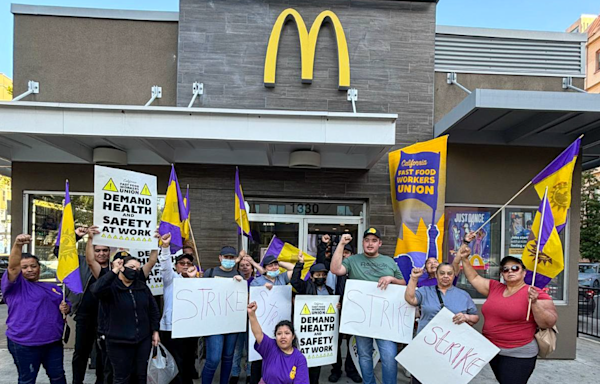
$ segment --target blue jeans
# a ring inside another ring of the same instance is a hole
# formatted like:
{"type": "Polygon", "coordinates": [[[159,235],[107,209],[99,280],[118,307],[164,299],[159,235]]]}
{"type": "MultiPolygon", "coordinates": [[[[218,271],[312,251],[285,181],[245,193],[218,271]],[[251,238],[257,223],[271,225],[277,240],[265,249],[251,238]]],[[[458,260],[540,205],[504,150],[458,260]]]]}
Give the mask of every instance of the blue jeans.
{"type": "MultiPolygon", "coordinates": [[[[247,345],[248,343],[248,332],[240,333],[239,332],[236,344],[233,359],[233,365],[231,373],[231,376],[235,377],[239,377],[241,372],[241,362],[244,351],[247,357],[248,355],[247,345]]],[[[250,362],[246,361],[246,376],[249,377],[251,376],[250,362]]]]}
{"type": "Polygon", "coordinates": [[[217,367],[221,362],[220,384],[228,384],[232,368],[233,357],[238,335],[238,333],[231,333],[233,334],[219,335],[212,335],[205,338],[206,352],[206,361],[202,373],[202,384],[211,384],[213,380],[217,367]]]}
{"type": "Polygon", "coordinates": [[[62,339],[53,343],[37,346],[26,346],[16,343],[7,338],[8,347],[18,371],[18,384],[35,384],[40,366],[43,365],[50,380],[50,384],[66,384],[66,380],[63,365],[63,348],[62,339]]]}
{"type": "Polygon", "coordinates": [[[376,342],[379,349],[382,366],[382,384],[397,384],[397,364],[395,357],[397,354],[397,344],[392,341],[356,336],[356,341],[358,352],[359,362],[364,384],[376,384],[374,372],[372,352],[373,354],[373,339],[376,342]]]}

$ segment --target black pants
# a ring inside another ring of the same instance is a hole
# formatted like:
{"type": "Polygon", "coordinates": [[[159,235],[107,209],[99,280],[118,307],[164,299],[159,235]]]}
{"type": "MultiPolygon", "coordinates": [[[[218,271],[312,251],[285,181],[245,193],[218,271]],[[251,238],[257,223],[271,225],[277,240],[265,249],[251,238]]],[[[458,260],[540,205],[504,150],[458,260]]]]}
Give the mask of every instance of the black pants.
{"type": "Polygon", "coordinates": [[[100,360],[102,361],[103,369],[104,384],[113,384],[113,371],[111,362],[107,352],[105,336],[98,334],[97,344],[98,346],[98,352],[100,355],[100,360]]]}
{"type": "Polygon", "coordinates": [[[177,365],[179,372],[177,376],[171,381],[171,384],[192,384],[195,371],[195,361],[198,338],[186,338],[172,339],[170,331],[160,331],[160,338],[162,343],[172,355],[177,365]]]}
{"type": "Polygon", "coordinates": [[[109,340],[106,341],[107,352],[113,368],[114,384],[130,384],[130,376],[136,375],[138,384],[146,384],[148,360],[152,346],[150,335],[136,344],[120,343],[109,340]]]}
{"type": "Polygon", "coordinates": [[[321,369],[320,365],[319,367],[315,367],[309,368],[309,378],[310,384],[319,384],[319,378],[321,370],[321,369]]]}
{"type": "Polygon", "coordinates": [[[537,356],[530,358],[517,358],[497,355],[489,362],[496,378],[500,384],[526,384],[528,381],[535,368],[537,356]]]}
{"type": "Polygon", "coordinates": [[[344,364],[347,377],[348,376],[358,375],[358,372],[352,359],[350,353],[350,336],[344,334],[340,334],[338,338],[338,346],[337,361],[332,367],[331,374],[339,374],[341,377],[342,371],[342,350],[341,345],[343,340],[346,339],[347,349],[345,364],[344,364]]]}
{"type": "MultiPolygon", "coordinates": [[[[95,343],[97,338],[97,324],[95,319],[80,318],[76,320],[76,330],[74,351],[72,363],[73,379],[73,384],[82,384],[84,380],[88,361],[92,352],[95,343]]],[[[96,354],[95,367],[96,365],[96,384],[103,384],[103,366],[100,354],[96,354]]]]}
{"type": "Polygon", "coordinates": [[[256,360],[258,361],[253,361],[251,364],[251,373],[250,384],[258,384],[260,381],[262,377],[262,360],[256,360]]]}

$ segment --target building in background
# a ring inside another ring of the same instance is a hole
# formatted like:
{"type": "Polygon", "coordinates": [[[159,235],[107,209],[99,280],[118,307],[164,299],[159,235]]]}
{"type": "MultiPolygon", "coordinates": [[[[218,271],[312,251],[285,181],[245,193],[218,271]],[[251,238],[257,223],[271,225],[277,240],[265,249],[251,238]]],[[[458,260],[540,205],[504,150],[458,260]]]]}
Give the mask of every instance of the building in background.
{"type": "Polygon", "coordinates": [[[571,33],[585,33],[589,27],[598,15],[586,14],[582,14],[579,19],[566,29],[566,32],[571,33]]]}
{"type": "Polygon", "coordinates": [[[13,86],[12,80],[9,77],[2,73],[0,73],[0,101],[8,101],[12,100],[13,96],[12,88],[13,86]]]}
{"type": "Polygon", "coordinates": [[[600,93],[600,15],[592,22],[587,31],[587,40],[586,49],[587,53],[586,86],[586,91],[592,93],[600,93]]]}
{"type": "Polygon", "coordinates": [[[11,237],[11,181],[10,177],[0,175],[0,255],[4,255],[10,253],[11,237]]]}

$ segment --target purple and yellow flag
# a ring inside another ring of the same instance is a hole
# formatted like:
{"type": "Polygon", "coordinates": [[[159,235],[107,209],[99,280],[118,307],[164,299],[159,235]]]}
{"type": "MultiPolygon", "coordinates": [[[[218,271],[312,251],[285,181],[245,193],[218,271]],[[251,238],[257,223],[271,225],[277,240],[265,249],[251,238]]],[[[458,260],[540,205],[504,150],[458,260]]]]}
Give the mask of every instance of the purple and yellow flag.
{"type": "Polygon", "coordinates": [[[69,183],[67,179],[66,184],[66,192],[63,213],[57,243],[59,246],[57,274],[58,279],[72,291],[77,294],[83,292],[83,288],[79,268],[79,260],[77,251],[74,218],[72,206],[69,191],[69,183]]]}
{"type": "Polygon", "coordinates": [[[544,169],[536,176],[532,180],[535,189],[541,200],[544,196],[546,187],[548,187],[548,198],[558,233],[563,229],[567,221],[567,217],[571,202],[571,198],[572,180],[574,168],[580,148],[581,138],[578,138],[544,169]]]}
{"type": "MultiPolygon", "coordinates": [[[[288,262],[294,264],[298,262],[298,253],[300,252],[299,248],[281,240],[274,235],[265,253],[265,256],[275,256],[278,261],[288,262]]],[[[310,267],[316,262],[316,258],[304,252],[303,251],[304,259],[304,266],[301,274],[301,278],[306,280],[310,276],[309,273],[310,267]]],[[[284,268],[280,268],[281,273],[288,271],[284,268]]]]}
{"type": "Polygon", "coordinates": [[[423,267],[428,257],[434,257],[441,262],[444,225],[444,215],[446,172],[447,135],[431,140],[415,144],[399,150],[389,153],[389,161],[391,196],[398,236],[394,257],[405,279],[408,279],[413,267],[423,267]]]}
{"type": "Polygon", "coordinates": [[[181,192],[173,164],[166,194],[165,205],[162,215],[159,227],[159,233],[161,236],[167,233],[171,233],[171,242],[170,244],[171,252],[175,253],[183,247],[183,236],[186,232],[184,228],[184,219],[182,219],[182,215],[186,215],[186,208],[184,207],[181,192]]]}
{"type": "Polygon", "coordinates": [[[236,166],[235,185],[235,220],[238,226],[238,234],[242,233],[249,238],[252,239],[250,231],[250,226],[246,209],[245,202],[243,194],[242,187],[239,180],[239,170],[236,166]]]}
{"type": "Polygon", "coordinates": [[[525,280],[527,284],[531,284],[534,270],[536,271],[535,285],[539,288],[543,288],[564,269],[564,259],[562,246],[555,223],[549,199],[545,192],[542,201],[535,216],[534,220],[527,244],[522,255],[522,260],[527,270],[525,280]],[[535,267],[536,251],[538,254],[537,270],[535,267]]]}

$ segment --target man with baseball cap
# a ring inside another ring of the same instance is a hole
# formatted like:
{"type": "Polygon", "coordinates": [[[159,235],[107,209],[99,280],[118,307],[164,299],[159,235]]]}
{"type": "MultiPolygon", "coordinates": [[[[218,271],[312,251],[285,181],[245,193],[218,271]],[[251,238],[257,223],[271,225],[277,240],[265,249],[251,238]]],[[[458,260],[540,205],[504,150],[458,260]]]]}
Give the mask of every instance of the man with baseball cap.
{"type": "MultiPolygon", "coordinates": [[[[348,275],[348,279],[354,279],[377,282],[380,289],[385,290],[390,283],[402,285],[406,284],[396,263],[391,257],[379,254],[379,249],[382,245],[381,234],[378,229],[371,227],[365,231],[363,238],[363,253],[354,255],[343,260],[344,245],[351,243],[352,238],[350,234],[343,234],[332,258],[331,268],[332,272],[339,276],[348,275]]],[[[372,352],[374,339],[377,343],[380,353],[382,364],[382,383],[397,383],[397,364],[395,360],[397,353],[397,346],[394,341],[356,336],[360,367],[364,384],[376,384],[373,368],[372,352]]]]}

